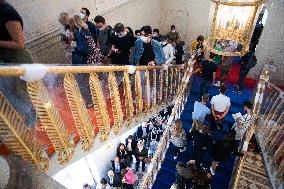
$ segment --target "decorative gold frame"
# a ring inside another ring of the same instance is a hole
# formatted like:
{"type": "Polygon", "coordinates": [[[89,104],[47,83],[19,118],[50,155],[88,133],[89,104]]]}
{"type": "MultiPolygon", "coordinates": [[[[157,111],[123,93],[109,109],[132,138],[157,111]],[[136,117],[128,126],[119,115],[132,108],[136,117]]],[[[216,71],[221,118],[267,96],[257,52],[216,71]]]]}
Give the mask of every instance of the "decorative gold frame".
{"type": "Polygon", "coordinates": [[[226,56],[243,56],[249,49],[249,45],[252,35],[258,10],[261,5],[267,1],[265,0],[256,0],[252,2],[239,1],[215,0],[211,0],[215,5],[214,13],[212,23],[211,34],[208,40],[208,42],[207,47],[210,52],[221,55],[226,56]],[[236,23],[231,22],[233,23],[228,28],[226,25],[226,28],[220,27],[217,23],[217,18],[219,10],[220,5],[232,7],[254,7],[252,14],[251,12],[251,16],[248,20],[246,24],[240,28],[236,29],[236,23]],[[213,44],[215,40],[232,40],[237,42],[242,45],[242,50],[238,52],[229,52],[219,51],[213,48],[213,44]]]}

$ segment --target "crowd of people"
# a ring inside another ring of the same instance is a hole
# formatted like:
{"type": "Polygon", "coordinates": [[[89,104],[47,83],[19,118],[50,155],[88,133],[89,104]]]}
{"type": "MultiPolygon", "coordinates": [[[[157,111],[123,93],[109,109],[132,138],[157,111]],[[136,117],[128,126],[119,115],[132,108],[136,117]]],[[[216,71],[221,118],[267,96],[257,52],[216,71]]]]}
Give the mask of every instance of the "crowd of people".
{"type": "Polygon", "coordinates": [[[117,148],[116,155],[109,165],[110,169],[107,174],[109,178],[102,178],[99,184],[95,187],[88,184],[84,184],[83,188],[86,189],[93,189],[91,188],[102,189],[118,188],[127,189],[134,189],[134,185],[135,186],[139,185],[138,173],[144,174],[146,170],[146,164],[150,163],[153,156],[157,149],[159,142],[164,130],[166,127],[166,123],[172,111],[173,105],[170,105],[157,114],[156,116],[143,122],[137,128],[135,132],[127,137],[124,143],[120,143],[117,148]]]}
{"type": "MultiPolygon", "coordinates": [[[[191,186],[195,189],[200,188],[208,188],[211,179],[215,174],[218,164],[227,160],[232,151],[237,155],[242,155],[237,146],[247,130],[252,124],[255,118],[252,112],[252,105],[249,101],[244,103],[244,110],[246,114],[242,115],[239,113],[233,116],[236,121],[231,130],[223,139],[217,140],[214,136],[215,132],[223,129],[224,118],[229,112],[231,103],[230,98],[225,95],[226,91],[224,79],[228,73],[231,57],[224,57],[211,53],[207,55],[205,39],[201,34],[192,44],[192,54],[197,62],[197,67],[194,72],[201,74],[201,82],[199,94],[199,101],[194,102],[194,109],[192,114],[193,124],[190,132],[186,133],[180,120],[176,120],[170,129],[172,137],[171,141],[174,146],[174,159],[177,159],[184,152],[189,141],[193,141],[193,148],[191,160],[187,163],[177,163],[177,178],[173,187],[182,188],[186,186],[191,186]],[[211,153],[213,160],[209,172],[203,168],[203,157],[206,152],[211,153]],[[208,108],[209,97],[208,90],[213,85],[220,87],[220,94],[212,97],[208,108]],[[216,72],[219,65],[221,70],[220,84],[216,80],[216,72]]],[[[85,64],[98,65],[145,65],[152,66],[166,64],[180,64],[184,63],[185,43],[180,38],[175,26],[170,26],[171,30],[165,35],[161,35],[159,29],[152,30],[151,26],[146,25],[133,32],[132,28],[125,26],[121,23],[117,23],[114,27],[107,25],[105,18],[100,15],[95,16],[94,22],[90,21],[90,11],[86,8],[81,8],[80,12],[72,16],[65,12],[60,14],[59,21],[65,29],[61,34],[62,40],[66,45],[66,63],[77,65],[85,64]]],[[[170,114],[169,110],[161,112],[159,117],[142,123],[138,128],[135,134],[128,137],[125,143],[121,143],[118,147],[116,156],[111,164],[111,168],[108,179],[103,178],[96,189],[115,187],[132,188],[135,181],[135,173],[139,172],[140,164],[143,173],[146,169],[145,164],[149,163],[156,150],[165,125],[165,121],[170,114]],[[135,162],[135,170],[131,169],[135,162]]],[[[33,63],[32,58],[25,48],[23,28],[23,21],[17,11],[9,4],[3,0],[0,0],[0,63],[33,63]]],[[[26,90],[24,81],[17,79],[10,80],[1,78],[0,87],[1,91],[16,108],[20,112],[26,117],[26,124],[31,127],[35,126],[36,114],[26,90]],[[20,96],[14,91],[19,91],[20,96]]],[[[250,70],[257,62],[252,46],[249,52],[242,57],[239,81],[235,87],[238,94],[242,93],[244,79],[250,70]]],[[[88,108],[92,106],[87,75],[79,74],[75,77],[80,84],[80,90],[88,108]]],[[[83,188],[92,188],[87,183],[83,188]]]]}
{"type": "Polygon", "coordinates": [[[61,13],[59,17],[59,21],[64,28],[64,32],[61,33],[62,40],[66,45],[66,57],[67,63],[76,64],[109,65],[147,65],[151,66],[165,64],[180,64],[184,62],[185,44],[183,41],[179,41],[179,34],[176,30],[174,25],[171,26],[171,31],[165,35],[161,35],[159,29],[152,29],[150,26],[146,25],[133,32],[132,28],[124,26],[122,23],[116,23],[114,27],[107,25],[105,18],[98,14],[94,19],[94,23],[89,20],[90,12],[87,8],[82,8],[79,13],[72,16],[65,12],[61,13]]]}
{"type": "Polygon", "coordinates": [[[187,163],[183,163],[181,162],[177,165],[176,180],[172,187],[173,188],[182,189],[186,188],[197,189],[206,189],[210,188],[210,180],[215,175],[217,167],[220,162],[224,162],[228,160],[231,153],[233,153],[238,156],[243,156],[246,151],[242,149],[240,144],[242,139],[243,139],[248,128],[252,126],[255,120],[252,110],[252,103],[248,101],[243,103],[243,106],[245,114],[237,113],[232,115],[235,120],[234,125],[229,125],[230,131],[222,138],[215,137],[216,132],[223,130],[223,125],[224,117],[228,114],[231,103],[230,102],[230,98],[225,95],[226,89],[225,85],[221,85],[220,90],[220,94],[212,97],[210,102],[211,108],[207,107],[209,100],[209,95],[205,93],[201,96],[201,101],[195,101],[192,115],[193,123],[190,132],[186,134],[184,130],[180,125],[182,124],[177,120],[173,128],[171,141],[174,146],[174,159],[178,158],[177,156],[184,151],[189,141],[192,141],[193,146],[191,154],[191,160],[187,163]],[[211,155],[212,162],[208,172],[206,168],[206,161],[204,161],[205,152],[211,155]]]}

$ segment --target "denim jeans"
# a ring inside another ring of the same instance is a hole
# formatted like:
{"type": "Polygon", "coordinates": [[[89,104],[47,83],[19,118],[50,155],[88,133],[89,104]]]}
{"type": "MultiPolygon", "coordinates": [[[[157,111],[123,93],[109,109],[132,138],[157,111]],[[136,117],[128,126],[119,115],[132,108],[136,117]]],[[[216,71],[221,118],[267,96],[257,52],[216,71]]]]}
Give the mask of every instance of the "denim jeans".
{"type": "Polygon", "coordinates": [[[212,84],[212,81],[202,79],[201,81],[199,93],[200,100],[202,96],[203,95],[205,95],[203,94],[208,93],[209,88],[212,84]]]}

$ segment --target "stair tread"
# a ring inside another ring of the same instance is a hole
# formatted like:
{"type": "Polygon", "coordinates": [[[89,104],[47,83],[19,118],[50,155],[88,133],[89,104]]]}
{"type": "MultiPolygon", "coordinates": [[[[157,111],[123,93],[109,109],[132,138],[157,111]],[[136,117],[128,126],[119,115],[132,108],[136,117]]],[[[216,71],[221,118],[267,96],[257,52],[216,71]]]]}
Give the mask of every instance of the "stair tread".
{"type": "MultiPolygon", "coordinates": [[[[158,174],[155,182],[152,188],[155,189],[165,189],[170,188],[174,181],[175,181],[176,165],[179,162],[188,162],[191,157],[192,146],[192,142],[189,142],[187,146],[187,150],[179,155],[175,161],[173,158],[173,146],[171,143],[166,154],[164,161],[158,174]]],[[[231,126],[235,122],[231,114],[239,112],[243,112],[243,102],[249,100],[253,90],[246,90],[243,95],[238,95],[233,92],[233,85],[229,84],[227,87],[229,91],[225,94],[231,98],[231,106],[228,115],[224,119],[224,126],[222,131],[219,131],[214,135],[215,139],[220,139],[229,131],[231,126]]],[[[216,170],[216,174],[212,177],[211,186],[212,189],[227,189],[229,185],[234,164],[235,156],[231,155],[229,159],[225,162],[220,162],[216,170]]],[[[180,117],[182,121],[184,129],[188,132],[192,125],[192,117],[193,105],[196,100],[198,100],[198,95],[200,79],[194,76],[192,86],[191,93],[188,97],[183,111],[180,117]]],[[[212,159],[211,155],[207,152],[204,156],[203,161],[203,166],[209,170],[211,163],[212,159]]],[[[209,90],[210,97],[219,94],[219,89],[216,87],[211,87],[209,90]]],[[[208,108],[210,105],[208,102],[208,108]]]]}

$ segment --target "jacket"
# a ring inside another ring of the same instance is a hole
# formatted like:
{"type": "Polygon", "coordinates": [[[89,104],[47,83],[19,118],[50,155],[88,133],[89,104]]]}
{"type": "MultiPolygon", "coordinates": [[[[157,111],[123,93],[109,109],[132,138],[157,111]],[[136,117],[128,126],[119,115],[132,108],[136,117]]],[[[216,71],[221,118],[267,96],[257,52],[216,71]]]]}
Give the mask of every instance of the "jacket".
{"type": "Polygon", "coordinates": [[[147,158],[148,156],[148,149],[144,146],[142,150],[141,149],[141,153],[139,150],[138,145],[135,149],[135,157],[140,157],[147,158]]]}
{"type": "Polygon", "coordinates": [[[125,179],[124,183],[128,184],[129,185],[133,185],[135,182],[135,176],[132,170],[130,168],[124,176],[123,179],[125,179]]]}
{"type": "MultiPolygon", "coordinates": [[[[122,169],[125,169],[126,167],[123,163],[119,163],[120,167],[119,173],[121,173],[122,169]]],[[[113,161],[111,161],[112,165],[111,163],[111,168],[114,173],[115,171],[115,162],[113,161]]]]}
{"type": "MultiPolygon", "coordinates": [[[[142,139],[143,133],[142,125],[138,127],[136,131],[136,138],[137,136],[136,140],[138,141],[138,139],[142,139]]],[[[147,137],[150,132],[150,129],[148,125],[146,128],[147,137]]]]}
{"type": "MultiPolygon", "coordinates": [[[[143,43],[144,43],[141,39],[137,39],[135,43],[134,48],[133,54],[132,54],[130,63],[133,65],[139,65],[140,60],[144,51],[143,43]]],[[[160,65],[161,64],[165,63],[165,58],[163,50],[159,42],[155,40],[153,40],[152,38],[151,43],[155,56],[155,60],[156,64],[160,65]]]]}

